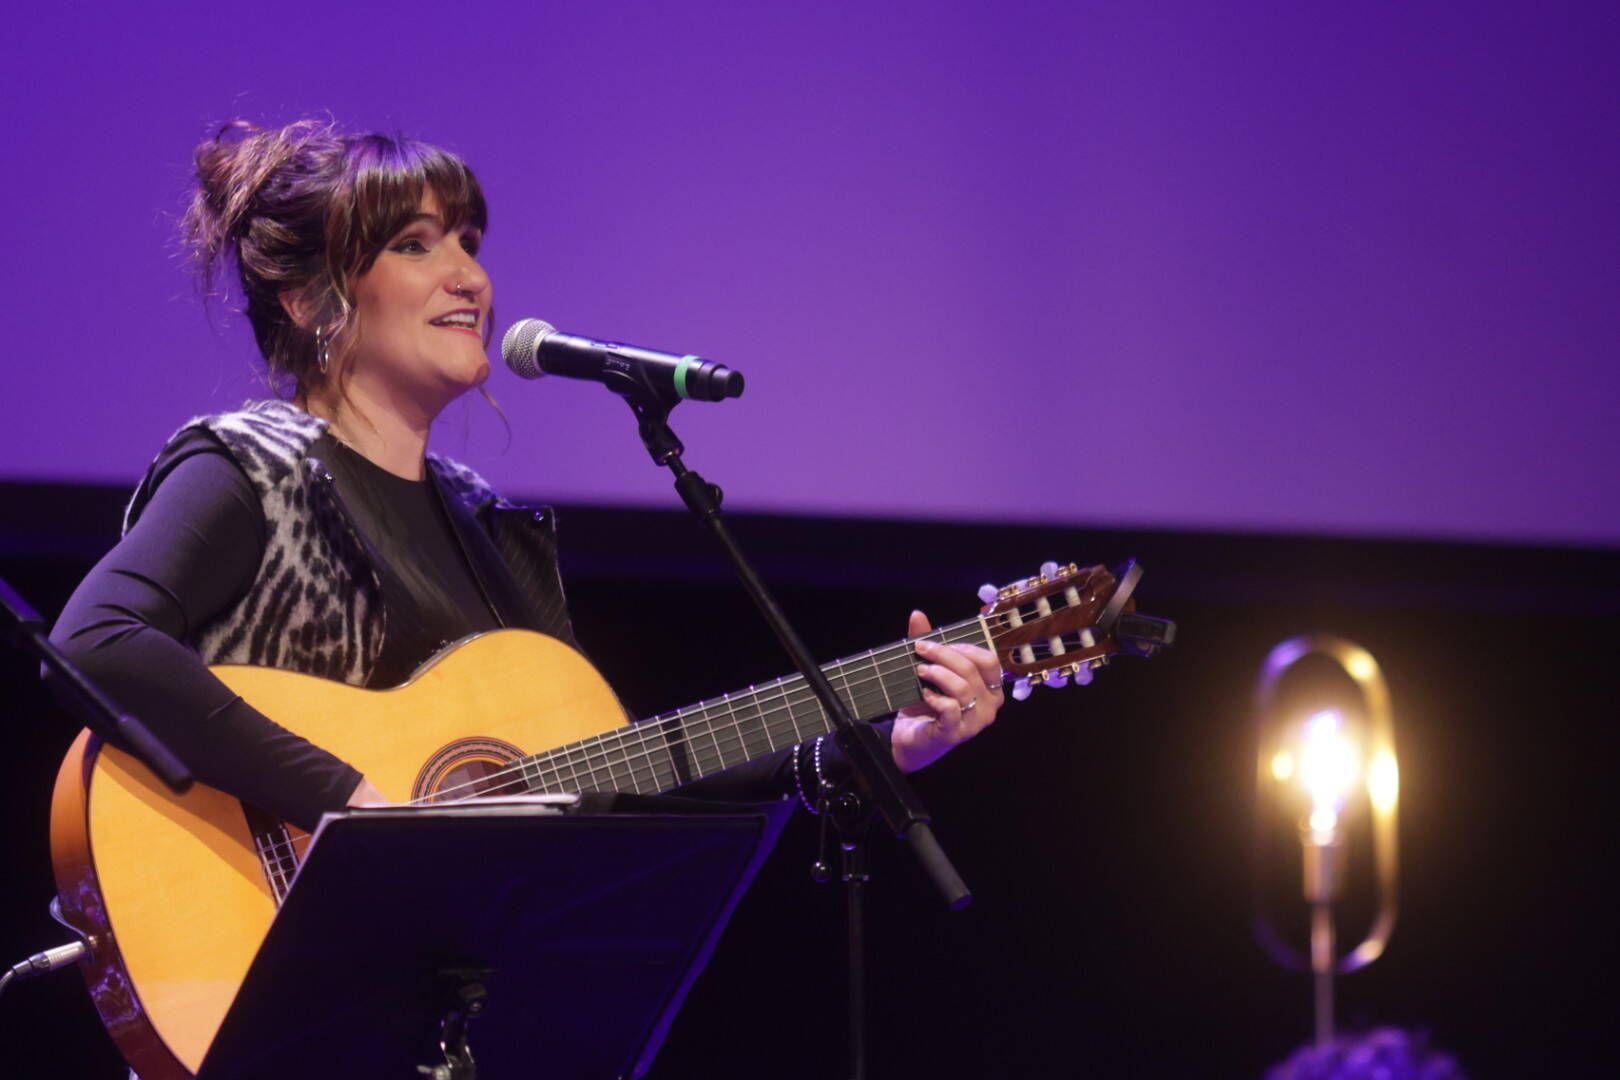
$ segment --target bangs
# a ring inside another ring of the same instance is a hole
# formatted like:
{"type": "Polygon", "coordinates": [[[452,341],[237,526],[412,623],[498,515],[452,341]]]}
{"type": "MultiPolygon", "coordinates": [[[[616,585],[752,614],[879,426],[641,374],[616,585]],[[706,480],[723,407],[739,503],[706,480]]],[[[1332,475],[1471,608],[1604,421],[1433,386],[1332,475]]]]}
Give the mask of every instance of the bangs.
{"type": "Polygon", "coordinates": [[[487,207],[478,180],[460,158],[437,147],[410,139],[373,134],[353,138],[347,153],[353,196],[350,222],[346,223],[349,243],[344,244],[353,273],[364,273],[397,232],[419,211],[424,195],[432,194],[447,232],[469,225],[483,232],[487,227],[487,207]]]}

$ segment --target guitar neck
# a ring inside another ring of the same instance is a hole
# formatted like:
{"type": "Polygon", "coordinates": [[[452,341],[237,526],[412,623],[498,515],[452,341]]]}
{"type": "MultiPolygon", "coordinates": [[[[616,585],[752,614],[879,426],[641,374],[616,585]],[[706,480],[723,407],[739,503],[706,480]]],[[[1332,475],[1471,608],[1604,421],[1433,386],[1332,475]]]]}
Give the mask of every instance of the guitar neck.
{"type": "MultiPolygon", "coordinates": [[[[522,759],[518,764],[533,790],[606,791],[659,794],[770,754],[829,731],[832,723],[803,676],[795,674],[666,713],[610,732],[522,759]]],[[[915,637],[832,662],[820,668],[850,715],[866,721],[884,716],[921,701],[921,685],[916,674],[915,637]]],[[[990,633],[983,619],[978,617],[938,629],[922,637],[938,642],[989,645],[990,633]]]]}

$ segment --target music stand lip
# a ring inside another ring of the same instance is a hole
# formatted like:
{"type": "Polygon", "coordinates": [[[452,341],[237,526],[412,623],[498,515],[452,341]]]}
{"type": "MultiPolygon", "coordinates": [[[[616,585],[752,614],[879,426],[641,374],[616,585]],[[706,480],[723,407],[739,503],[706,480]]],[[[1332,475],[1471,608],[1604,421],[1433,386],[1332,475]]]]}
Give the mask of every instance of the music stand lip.
{"type": "Polygon", "coordinates": [[[374,808],[327,816],[198,1073],[198,1080],[245,1080],[292,1075],[414,1075],[416,1065],[435,1061],[440,973],[453,969],[487,969],[488,1008],[471,1027],[470,1045],[488,1076],[544,1074],[549,1080],[639,1076],[645,1073],[731,915],[791,813],[791,803],[717,804],[665,797],[615,800],[631,812],[589,813],[601,800],[559,800],[533,797],[414,808],[374,808]]]}

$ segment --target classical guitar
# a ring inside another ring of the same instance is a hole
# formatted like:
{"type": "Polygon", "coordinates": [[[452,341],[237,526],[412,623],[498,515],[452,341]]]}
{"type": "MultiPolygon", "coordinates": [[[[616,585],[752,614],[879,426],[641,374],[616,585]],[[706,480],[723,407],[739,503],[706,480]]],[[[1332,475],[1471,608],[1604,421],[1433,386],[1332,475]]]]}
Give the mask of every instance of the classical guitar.
{"type": "MultiPolygon", "coordinates": [[[[555,639],[524,630],[502,630],[467,638],[437,655],[400,688],[376,691],[273,669],[224,664],[211,669],[232,689],[278,723],[355,765],[391,801],[427,803],[534,790],[661,793],[828,731],[828,719],[800,676],[778,679],[627,726],[614,692],[581,655],[555,639]]],[[[84,731],[61,764],[52,805],[52,854],[63,915],[92,942],[84,969],[95,1007],[129,1063],[144,1080],[178,1080],[195,1074],[289,887],[309,837],[218,790],[201,785],[178,797],[125,753],[84,731]]],[[[1018,698],[1035,685],[1082,681],[1113,654],[1150,655],[1173,640],[1174,624],[1135,613],[1132,591],[1141,572],[1133,561],[1118,569],[1046,565],[1038,576],[980,594],[986,603],[977,616],[926,635],[937,641],[981,644],[996,652],[1018,698]]],[[[823,669],[853,715],[870,720],[921,700],[912,639],[833,662],[823,669]]]]}

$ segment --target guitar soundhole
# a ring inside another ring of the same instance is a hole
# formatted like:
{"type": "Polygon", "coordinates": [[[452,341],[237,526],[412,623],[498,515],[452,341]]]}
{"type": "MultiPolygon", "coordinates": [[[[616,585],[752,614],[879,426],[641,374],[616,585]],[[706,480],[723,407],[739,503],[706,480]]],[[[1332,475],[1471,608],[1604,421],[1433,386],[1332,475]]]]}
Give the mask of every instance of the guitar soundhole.
{"type": "Polygon", "coordinates": [[[519,748],[499,740],[487,738],[472,738],[457,741],[442,748],[422,768],[413,787],[412,800],[447,802],[477,796],[503,794],[523,794],[529,789],[522,769],[515,764],[523,755],[519,748]]]}

